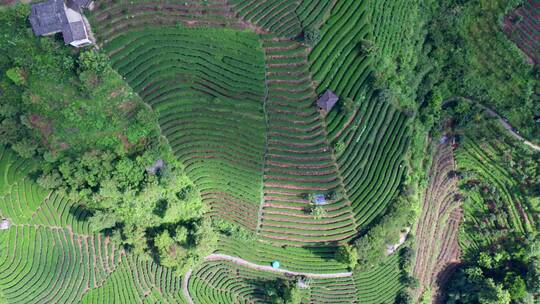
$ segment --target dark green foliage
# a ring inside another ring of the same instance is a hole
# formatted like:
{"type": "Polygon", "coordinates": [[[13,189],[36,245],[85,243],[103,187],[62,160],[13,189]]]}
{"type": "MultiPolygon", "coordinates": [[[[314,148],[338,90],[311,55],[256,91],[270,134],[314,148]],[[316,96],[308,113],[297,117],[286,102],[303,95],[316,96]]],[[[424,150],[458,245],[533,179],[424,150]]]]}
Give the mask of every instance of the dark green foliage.
{"type": "Polygon", "coordinates": [[[214,219],[213,223],[219,233],[237,240],[244,241],[252,241],[256,239],[255,233],[239,225],[226,220],[220,219],[214,219]]]}
{"type": "Polygon", "coordinates": [[[406,272],[411,271],[412,266],[415,259],[415,252],[413,248],[408,246],[405,246],[399,250],[399,260],[400,268],[406,272]]]}
{"type": "Polygon", "coordinates": [[[393,204],[392,210],[386,215],[364,235],[355,241],[355,246],[358,252],[359,266],[362,269],[372,267],[381,263],[384,259],[388,245],[395,244],[398,240],[403,229],[409,225],[413,218],[413,212],[410,208],[410,203],[404,200],[400,200],[393,204]]]}
{"type": "Polygon", "coordinates": [[[34,156],[41,148],[41,154],[48,151],[53,154],[81,153],[89,149],[109,149],[124,153],[156,131],[154,114],[148,110],[109,65],[107,55],[93,51],[86,51],[78,55],[71,54],[70,49],[51,37],[36,38],[27,26],[25,11],[19,6],[0,12],[0,22],[4,25],[0,31],[0,71],[6,71],[0,73],[0,93],[2,97],[0,110],[1,132],[5,134],[3,144],[11,144],[22,157],[34,156]],[[36,142],[42,142],[41,147],[37,146],[36,142]]]}
{"type": "Polygon", "coordinates": [[[109,65],[108,61],[108,57],[104,54],[99,52],[93,51],[84,51],[79,54],[78,63],[81,71],[90,71],[99,74],[105,72],[105,71],[109,65]]]}
{"type": "Polygon", "coordinates": [[[376,47],[373,41],[368,40],[366,39],[362,39],[358,44],[358,49],[361,55],[369,55],[376,51],[377,51],[376,47]]]}
{"type": "Polygon", "coordinates": [[[297,282],[281,279],[279,278],[273,281],[266,281],[263,286],[263,290],[266,298],[270,303],[275,304],[300,304],[303,298],[302,293],[296,283],[297,282]]]}
{"type": "Polygon", "coordinates": [[[304,42],[310,46],[314,46],[321,40],[321,36],[320,31],[318,28],[312,27],[306,27],[303,31],[304,38],[304,42]]]}
{"type": "Polygon", "coordinates": [[[467,257],[467,264],[454,274],[448,285],[448,303],[510,303],[511,300],[517,303],[524,300],[529,295],[538,296],[537,283],[540,279],[536,267],[540,254],[537,249],[540,243],[540,238],[538,237],[527,240],[516,238],[510,238],[503,242],[481,251],[475,255],[467,257]]]}
{"type": "Polygon", "coordinates": [[[340,246],[336,253],[335,259],[340,262],[345,264],[352,270],[356,268],[358,264],[358,252],[353,246],[349,245],[340,246]]]}
{"type": "Polygon", "coordinates": [[[429,39],[427,43],[431,49],[431,55],[435,62],[435,66],[442,69],[439,77],[445,98],[457,95],[472,97],[490,107],[509,119],[510,123],[521,131],[528,138],[537,141],[540,136],[540,125],[532,123],[532,117],[538,113],[538,100],[536,92],[538,88],[538,76],[535,72],[535,68],[526,62],[525,55],[506,36],[502,30],[500,21],[503,16],[518,5],[520,1],[487,0],[475,1],[462,1],[447,0],[433,2],[434,17],[430,24],[429,39]]]}
{"type": "Polygon", "coordinates": [[[414,303],[414,300],[411,294],[406,290],[402,290],[397,294],[395,303],[398,304],[410,304],[414,303]]]}
{"type": "Polygon", "coordinates": [[[23,70],[19,68],[11,68],[6,71],[6,75],[14,84],[18,85],[22,85],[26,84],[26,80],[24,76],[23,70]]]}

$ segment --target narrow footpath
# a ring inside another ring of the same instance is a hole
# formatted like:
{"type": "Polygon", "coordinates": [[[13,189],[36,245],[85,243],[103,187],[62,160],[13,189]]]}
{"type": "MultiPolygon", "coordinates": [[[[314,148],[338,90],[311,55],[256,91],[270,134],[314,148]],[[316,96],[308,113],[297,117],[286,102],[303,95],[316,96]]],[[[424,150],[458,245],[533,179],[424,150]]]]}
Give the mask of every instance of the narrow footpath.
{"type": "MultiPolygon", "coordinates": [[[[249,268],[261,271],[265,271],[283,274],[291,276],[301,276],[318,279],[335,278],[349,277],[354,274],[351,272],[332,273],[320,274],[316,273],[296,272],[283,269],[275,269],[270,266],[264,265],[259,265],[245,260],[240,258],[222,254],[212,254],[204,258],[204,262],[217,261],[226,261],[230,262],[249,268]]],[[[182,281],[182,289],[184,296],[190,304],[194,303],[189,293],[188,284],[189,286],[189,280],[193,271],[190,269],[185,275],[182,281]]]]}
{"type": "Polygon", "coordinates": [[[500,115],[492,109],[476,101],[469,98],[456,96],[458,97],[453,97],[448,99],[443,102],[443,104],[461,99],[476,105],[482,109],[485,110],[488,115],[492,117],[497,118],[500,124],[515,138],[519,141],[528,146],[534,150],[540,152],[540,145],[535,144],[526,139],[520,135],[518,131],[511,125],[500,115]]]}
{"type": "Polygon", "coordinates": [[[190,304],[194,304],[194,303],[190,295],[188,287],[189,280],[191,276],[192,272],[192,269],[189,269],[185,275],[182,281],[182,291],[185,298],[188,302],[190,304]]]}

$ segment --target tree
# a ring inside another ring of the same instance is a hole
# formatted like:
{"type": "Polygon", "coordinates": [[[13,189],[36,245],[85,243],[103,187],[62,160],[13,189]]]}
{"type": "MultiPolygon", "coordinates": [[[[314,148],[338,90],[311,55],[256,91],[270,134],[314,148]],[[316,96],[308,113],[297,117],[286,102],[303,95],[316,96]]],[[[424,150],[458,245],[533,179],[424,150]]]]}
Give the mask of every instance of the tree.
{"type": "Polygon", "coordinates": [[[506,290],[504,288],[501,284],[496,284],[493,279],[489,278],[480,290],[478,295],[478,299],[479,303],[484,304],[509,304],[511,301],[510,293],[506,290]]]}
{"type": "Polygon", "coordinates": [[[410,304],[414,303],[414,301],[412,295],[405,289],[403,289],[397,294],[395,303],[398,304],[410,304]]]}
{"type": "Polygon", "coordinates": [[[369,55],[376,51],[377,48],[376,47],[374,42],[370,40],[365,39],[361,39],[357,46],[360,53],[360,54],[365,55],[369,55]]]}
{"type": "Polygon", "coordinates": [[[264,282],[263,287],[264,292],[265,296],[271,303],[276,304],[300,304],[304,298],[304,294],[302,291],[294,281],[286,280],[279,278],[272,281],[268,281],[264,282]]]}
{"type": "Polygon", "coordinates": [[[299,285],[294,284],[289,290],[285,297],[289,301],[286,303],[295,304],[301,304],[303,298],[303,294],[301,289],[297,286],[299,285]]]}
{"type": "Polygon", "coordinates": [[[517,301],[521,300],[522,299],[526,296],[527,291],[526,290],[526,284],[524,279],[517,275],[512,273],[508,273],[506,276],[505,281],[505,285],[508,286],[508,291],[512,300],[517,301]]]}
{"type": "Polygon", "coordinates": [[[349,245],[340,246],[336,253],[335,258],[338,261],[342,263],[347,264],[349,269],[355,269],[358,264],[358,252],[353,246],[349,245]]]}
{"type": "Polygon", "coordinates": [[[320,32],[318,28],[312,27],[308,27],[304,28],[303,32],[304,38],[305,43],[312,47],[316,45],[320,40],[321,36],[320,32]]]}
{"type": "Polygon", "coordinates": [[[243,241],[250,241],[255,240],[256,236],[253,232],[237,224],[221,219],[213,219],[213,223],[219,233],[232,238],[243,241]]]}
{"type": "Polygon", "coordinates": [[[340,156],[345,150],[346,149],[346,145],[342,140],[338,140],[337,143],[336,141],[333,148],[336,155],[336,156],[340,156]]]}
{"type": "Polygon", "coordinates": [[[527,274],[526,278],[527,286],[527,291],[531,293],[534,293],[539,294],[540,292],[540,261],[536,258],[534,258],[528,263],[527,268],[527,274]]]}
{"type": "Polygon", "coordinates": [[[353,99],[349,98],[344,98],[340,105],[340,110],[341,110],[345,113],[350,115],[351,114],[353,113],[358,106],[356,102],[353,99]]]}
{"type": "Polygon", "coordinates": [[[109,67],[108,57],[104,53],[98,52],[91,50],[87,51],[80,52],[78,59],[79,69],[82,71],[90,71],[97,74],[104,72],[107,67],[109,67]]]}
{"type": "Polygon", "coordinates": [[[406,273],[400,277],[400,283],[402,283],[405,287],[409,288],[414,289],[418,288],[419,284],[419,283],[418,279],[413,276],[412,276],[407,273],[406,273]]]}
{"type": "Polygon", "coordinates": [[[400,249],[399,253],[399,257],[400,269],[408,271],[412,266],[412,264],[414,260],[415,253],[413,249],[409,246],[405,246],[400,249]]]}
{"type": "Polygon", "coordinates": [[[23,157],[24,158],[29,158],[33,157],[36,153],[39,145],[38,142],[31,138],[22,138],[17,142],[12,145],[12,149],[19,154],[19,156],[23,157]]]}
{"type": "Polygon", "coordinates": [[[11,68],[6,71],[6,76],[15,84],[19,86],[21,85],[25,85],[26,83],[26,81],[23,70],[20,68],[11,68]]]}

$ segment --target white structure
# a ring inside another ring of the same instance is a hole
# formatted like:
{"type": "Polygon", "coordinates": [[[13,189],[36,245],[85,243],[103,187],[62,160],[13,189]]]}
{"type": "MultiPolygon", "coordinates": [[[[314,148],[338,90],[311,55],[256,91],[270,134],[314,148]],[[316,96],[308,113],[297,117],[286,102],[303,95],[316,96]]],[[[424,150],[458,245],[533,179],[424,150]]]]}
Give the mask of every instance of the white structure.
{"type": "Polygon", "coordinates": [[[9,220],[5,219],[1,219],[3,220],[0,220],[0,230],[5,230],[9,229],[10,225],[10,224],[9,220]]]}

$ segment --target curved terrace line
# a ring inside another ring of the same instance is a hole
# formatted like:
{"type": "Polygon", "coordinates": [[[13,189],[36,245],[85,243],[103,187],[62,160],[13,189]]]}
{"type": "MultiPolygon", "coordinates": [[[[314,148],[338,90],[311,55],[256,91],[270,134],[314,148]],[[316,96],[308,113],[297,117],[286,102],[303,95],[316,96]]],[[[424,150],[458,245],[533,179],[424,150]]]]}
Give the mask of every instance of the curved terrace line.
{"type": "MultiPolygon", "coordinates": [[[[269,266],[256,264],[237,257],[232,256],[223,254],[210,254],[204,258],[204,262],[217,261],[226,261],[249,268],[261,271],[265,271],[283,274],[293,276],[302,276],[319,279],[336,278],[350,277],[354,274],[352,272],[330,273],[323,273],[325,274],[315,273],[299,272],[291,271],[284,269],[276,269],[269,266]]],[[[182,281],[182,289],[184,296],[190,304],[194,303],[190,295],[188,285],[192,272],[191,268],[185,275],[182,281]]]]}
{"type": "Polygon", "coordinates": [[[269,266],[256,264],[237,257],[232,256],[223,254],[211,254],[204,258],[204,262],[213,261],[228,261],[249,268],[262,271],[266,271],[288,275],[295,276],[303,276],[307,277],[320,279],[331,278],[336,278],[349,277],[353,275],[353,272],[330,273],[326,273],[322,274],[318,273],[296,272],[283,269],[276,269],[269,266]]]}
{"type": "Polygon", "coordinates": [[[492,109],[484,105],[479,102],[466,97],[459,96],[455,96],[448,99],[442,103],[444,104],[461,99],[476,105],[482,109],[486,111],[489,116],[496,118],[503,127],[505,129],[516,139],[536,151],[540,153],[540,145],[535,144],[521,136],[511,124],[505,120],[502,116],[492,109]]]}

